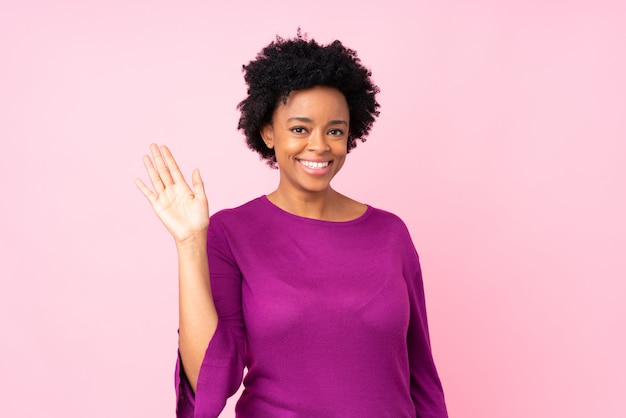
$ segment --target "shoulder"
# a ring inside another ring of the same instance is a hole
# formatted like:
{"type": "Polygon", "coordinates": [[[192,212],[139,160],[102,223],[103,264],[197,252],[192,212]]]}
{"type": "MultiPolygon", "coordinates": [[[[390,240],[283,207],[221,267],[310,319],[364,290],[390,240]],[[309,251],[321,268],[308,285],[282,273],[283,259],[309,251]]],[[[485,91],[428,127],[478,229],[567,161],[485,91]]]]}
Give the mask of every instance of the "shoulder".
{"type": "Polygon", "coordinates": [[[256,198],[237,207],[220,210],[211,216],[208,231],[209,246],[214,249],[229,248],[237,247],[237,243],[245,241],[254,241],[263,235],[259,233],[258,220],[268,216],[264,215],[265,208],[261,198],[256,198]]]}
{"type": "Polygon", "coordinates": [[[381,233],[385,235],[385,239],[398,245],[403,248],[410,248],[412,253],[414,250],[414,246],[411,234],[405,222],[397,215],[389,211],[369,206],[369,215],[367,221],[374,228],[381,233]]]}
{"type": "Polygon", "coordinates": [[[234,239],[238,238],[243,239],[263,239],[267,233],[278,230],[283,231],[288,226],[283,212],[275,207],[267,200],[266,196],[261,196],[239,206],[232,208],[220,210],[210,217],[209,231],[215,234],[222,234],[234,239]]]}
{"type": "Polygon", "coordinates": [[[407,230],[406,224],[404,222],[399,216],[389,211],[370,206],[369,207],[370,217],[372,221],[380,223],[383,225],[390,227],[398,228],[403,230],[407,230]]]}
{"type": "Polygon", "coordinates": [[[220,224],[227,224],[233,222],[239,222],[255,218],[262,214],[266,210],[266,206],[263,202],[263,197],[257,197],[237,207],[220,210],[211,216],[211,223],[216,222],[220,224]]]}

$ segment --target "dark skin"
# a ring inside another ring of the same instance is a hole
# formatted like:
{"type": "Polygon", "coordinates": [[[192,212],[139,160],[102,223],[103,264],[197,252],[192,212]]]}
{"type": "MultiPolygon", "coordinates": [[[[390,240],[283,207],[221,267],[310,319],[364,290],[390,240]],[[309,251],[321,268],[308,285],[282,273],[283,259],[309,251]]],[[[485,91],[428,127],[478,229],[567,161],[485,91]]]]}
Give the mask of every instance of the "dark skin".
{"type": "Polygon", "coordinates": [[[347,143],[349,131],[349,111],[347,103],[342,93],[332,88],[319,86],[314,88],[292,92],[285,103],[280,105],[275,111],[271,123],[261,128],[261,134],[267,146],[274,148],[280,172],[280,181],[277,189],[267,196],[270,201],[288,212],[305,217],[333,221],[344,221],[357,218],[365,212],[366,206],[351,199],[335,191],[330,183],[343,166],[347,153],[347,143]]]}
{"type": "MultiPolygon", "coordinates": [[[[286,102],[278,106],[270,123],[262,127],[260,132],[267,146],[275,150],[280,173],[278,188],[267,196],[272,203],[286,211],[302,217],[336,222],[353,220],[364,214],[366,206],[335,191],[330,184],[345,162],[349,129],[349,109],[345,98],[341,92],[333,88],[319,86],[291,92],[286,102]]],[[[211,292],[209,266],[206,250],[209,221],[208,201],[200,173],[197,169],[193,170],[191,187],[185,180],[168,147],[151,144],[151,156],[144,156],[144,164],[151,182],[152,189],[139,179],[136,180],[137,187],[150,203],[155,213],[172,235],[177,248],[179,272],[179,347],[184,371],[194,391],[205,352],[217,326],[218,318],[211,292]]]]}

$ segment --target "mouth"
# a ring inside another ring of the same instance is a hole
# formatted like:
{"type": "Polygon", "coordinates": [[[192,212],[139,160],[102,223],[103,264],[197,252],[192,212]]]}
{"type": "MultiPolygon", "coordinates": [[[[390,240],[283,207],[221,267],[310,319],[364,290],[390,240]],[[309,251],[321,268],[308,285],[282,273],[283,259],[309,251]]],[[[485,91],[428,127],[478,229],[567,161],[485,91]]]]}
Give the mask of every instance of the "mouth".
{"type": "Polygon", "coordinates": [[[303,171],[309,175],[316,177],[325,177],[331,173],[331,165],[333,164],[333,160],[321,161],[316,161],[296,159],[303,171]]]}
{"type": "Polygon", "coordinates": [[[332,162],[333,161],[315,161],[301,160],[297,160],[301,165],[309,169],[314,170],[322,170],[328,167],[332,162]]]}

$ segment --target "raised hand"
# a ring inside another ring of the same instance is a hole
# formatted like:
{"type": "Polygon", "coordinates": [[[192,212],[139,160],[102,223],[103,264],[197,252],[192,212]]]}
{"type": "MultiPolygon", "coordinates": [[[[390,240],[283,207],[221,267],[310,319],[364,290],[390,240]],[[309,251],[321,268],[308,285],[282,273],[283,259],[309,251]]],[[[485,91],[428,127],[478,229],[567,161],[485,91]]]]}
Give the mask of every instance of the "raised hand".
{"type": "Polygon", "coordinates": [[[208,203],[201,177],[198,169],[194,169],[192,176],[192,189],[186,182],[176,162],[168,148],[164,146],[159,147],[155,144],[150,145],[152,157],[145,155],[143,161],[150,179],[154,191],[147,187],[142,180],[136,178],[135,183],[141,192],[148,200],[157,215],[172,235],[177,245],[184,244],[189,241],[198,238],[205,239],[209,221],[208,203]]]}

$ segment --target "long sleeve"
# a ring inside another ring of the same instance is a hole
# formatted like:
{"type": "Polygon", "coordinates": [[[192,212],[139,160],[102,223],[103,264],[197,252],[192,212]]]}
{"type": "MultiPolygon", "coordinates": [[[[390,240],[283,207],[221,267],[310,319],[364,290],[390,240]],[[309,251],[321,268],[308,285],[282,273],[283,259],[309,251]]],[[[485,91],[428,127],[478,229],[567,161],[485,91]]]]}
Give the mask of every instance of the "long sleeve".
{"type": "Polygon", "coordinates": [[[432,354],[428,327],[423,284],[419,259],[412,242],[408,236],[408,242],[406,246],[406,264],[404,270],[410,301],[410,319],[407,340],[410,370],[411,396],[413,400],[418,418],[447,418],[448,416],[441,382],[435,366],[432,354]]]}
{"type": "Polygon", "coordinates": [[[208,245],[211,284],[218,315],[217,330],[207,349],[200,371],[196,395],[191,391],[179,363],[177,382],[179,418],[218,417],[227,399],[241,384],[244,365],[248,369],[244,379],[245,389],[236,406],[237,416],[243,418],[340,417],[447,418],[442,388],[431,354],[419,260],[406,226],[397,216],[371,207],[359,218],[344,222],[332,222],[299,217],[276,207],[264,196],[236,208],[220,211],[211,218],[208,245]]]}
{"type": "Polygon", "coordinates": [[[179,354],[176,364],[175,380],[177,400],[177,418],[215,418],[220,414],[225,405],[227,398],[233,395],[241,384],[245,362],[244,343],[244,325],[241,301],[241,274],[235,262],[226,237],[218,220],[212,220],[209,227],[207,248],[208,252],[211,286],[218,317],[217,328],[207,348],[200,370],[195,395],[185,375],[179,354]]]}

